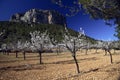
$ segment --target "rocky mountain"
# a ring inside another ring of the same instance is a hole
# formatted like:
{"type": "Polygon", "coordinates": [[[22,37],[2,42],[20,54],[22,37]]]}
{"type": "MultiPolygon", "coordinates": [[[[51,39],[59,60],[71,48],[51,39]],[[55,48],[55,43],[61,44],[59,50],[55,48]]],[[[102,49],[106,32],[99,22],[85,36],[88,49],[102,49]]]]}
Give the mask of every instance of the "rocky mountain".
{"type": "Polygon", "coordinates": [[[10,19],[10,21],[15,22],[21,22],[34,23],[49,24],[56,24],[64,26],[66,25],[66,18],[62,15],[56,11],[52,10],[44,10],[32,9],[24,13],[17,13],[13,15],[12,16],[10,19]]]}

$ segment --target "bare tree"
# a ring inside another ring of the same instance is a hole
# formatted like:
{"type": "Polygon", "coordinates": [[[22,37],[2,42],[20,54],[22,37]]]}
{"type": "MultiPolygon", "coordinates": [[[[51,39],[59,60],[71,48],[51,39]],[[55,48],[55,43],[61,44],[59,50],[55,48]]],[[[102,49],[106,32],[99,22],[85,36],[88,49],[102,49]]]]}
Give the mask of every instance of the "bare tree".
{"type": "Polygon", "coordinates": [[[77,72],[80,73],[79,66],[78,62],[76,58],[76,52],[85,45],[83,43],[82,35],[84,35],[84,32],[81,27],[80,30],[79,34],[75,37],[76,36],[71,36],[68,30],[66,29],[68,28],[65,28],[64,41],[65,46],[72,54],[72,56],[75,62],[77,68],[77,72]]]}
{"type": "Polygon", "coordinates": [[[35,31],[30,33],[31,37],[31,42],[35,49],[38,51],[40,59],[40,64],[42,64],[42,53],[46,50],[44,49],[48,49],[50,46],[49,44],[50,42],[48,34],[47,36],[47,31],[43,33],[42,33],[39,31],[35,31]]]}
{"type": "Polygon", "coordinates": [[[107,55],[107,51],[108,52],[110,56],[110,61],[112,65],[113,61],[112,54],[110,50],[111,50],[113,46],[112,42],[104,42],[103,45],[103,50],[105,50],[105,55],[107,55]]]}

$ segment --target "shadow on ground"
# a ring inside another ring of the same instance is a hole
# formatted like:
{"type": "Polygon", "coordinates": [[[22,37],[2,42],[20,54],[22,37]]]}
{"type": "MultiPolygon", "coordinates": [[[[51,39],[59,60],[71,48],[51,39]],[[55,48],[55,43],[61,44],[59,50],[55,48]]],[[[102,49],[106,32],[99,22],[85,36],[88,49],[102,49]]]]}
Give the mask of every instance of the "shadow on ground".
{"type": "Polygon", "coordinates": [[[1,66],[0,71],[9,71],[7,70],[12,71],[18,71],[31,70],[41,70],[46,68],[47,67],[43,65],[33,64],[35,65],[30,64],[26,64],[24,65],[14,66],[2,67],[1,66]]]}
{"type": "MultiPolygon", "coordinates": [[[[61,61],[50,63],[51,64],[74,64],[75,62],[73,59],[71,60],[61,61]]],[[[92,57],[90,58],[78,59],[77,60],[79,64],[81,61],[89,60],[87,61],[93,60],[97,60],[97,58],[96,57],[92,57]]],[[[48,64],[49,64],[49,63],[48,62],[48,64]]]]}

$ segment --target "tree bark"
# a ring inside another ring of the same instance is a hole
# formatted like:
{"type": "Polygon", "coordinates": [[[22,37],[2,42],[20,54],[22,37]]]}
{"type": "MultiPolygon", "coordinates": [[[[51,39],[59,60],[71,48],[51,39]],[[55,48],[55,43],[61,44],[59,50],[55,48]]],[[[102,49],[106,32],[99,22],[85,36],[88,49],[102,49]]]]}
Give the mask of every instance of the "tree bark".
{"type": "Polygon", "coordinates": [[[23,52],[24,60],[26,60],[26,55],[25,51],[23,52]]]}
{"type": "Polygon", "coordinates": [[[7,50],[7,55],[9,55],[9,52],[7,50]]]}
{"type": "Polygon", "coordinates": [[[75,55],[73,56],[76,66],[78,74],[79,73],[80,73],[78,62],[75,55]]]}
{"type": "Polygon", "coordinates": [[[116,50],[114,48],[114,53],[116,53],[116,50]]]}
{"type": "Polygon", "coordinates": [[[88,49],[86,49],[86,53],[85,53],[87,56],[88,49]]]}
{"type": "Polygon", "coordinates": [[[61,51],[60,50],[60,46],[57,46],[57,54],[58,56],[61,51]]]}
{"type": "Polygon", "coordinates": [[[113,62],[113,60],[112,55],[109,49],[108,51],[110,55],[110,59],[111,65],[113,62]]]}
{"type": "Polygon", "coordinates": [[[57,55],[59,55],[59,51],[57,46],[57,51],[56,49],[57,55]]]}
{"type": "Polygon", "coordinates": [[[5,54],[6,56],[6,50],[2,50],[4,56],[5,54]]]}
{"type": "Polygon", "coordinates": [[[16,58],[18,58],[18,52],[16,50],[16,58]]]}
{"type": "Polygon", "coordinates": [[[97,48],[95,53],[97,53],[97,49],[98,50],[97,48]]]}
{"type": "Polygon", "coordinates": [[[60,46],[58,46],[58,52],[61,53],[60,46]]]}
{"type": "Polygon", "coordinates": [[[39,55],[40,59],[39,57],[40,64],[42,64],[42,53],[43,52],[39,51],[39,55]]]}
{"type": "Polygon", "coordinates": [[[81,54],[82,53],[82,49],[80,49],[81,54]]]}
{"type": "Polygon", "coordinates": [[[80,73],[79,67],[76,57],[76,49],[75,44],[76,46],[75,41],[74,39],[74,45],[72,55],[73,53],[72,57],[73,56],[76,66],[78,74],[79,73],[80,73]]]}
{"type": "Polygon", "coordinates": [[[107,55],[107,50],[105,48],[105,55],[107,55]]]}

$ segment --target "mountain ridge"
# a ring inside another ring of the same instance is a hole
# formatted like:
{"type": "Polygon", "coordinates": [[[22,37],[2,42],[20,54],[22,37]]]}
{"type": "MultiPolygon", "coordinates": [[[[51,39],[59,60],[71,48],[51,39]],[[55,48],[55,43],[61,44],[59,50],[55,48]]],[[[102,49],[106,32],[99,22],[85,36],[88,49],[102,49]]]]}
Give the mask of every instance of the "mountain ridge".
{"type": "Polygon", "coordinates": [[[34,23],[49,24],[56,24],[64,26],[66,26],[66,19],[63,15],[58,12],[54,10],[49,10],[35,9],[31,9],[23,13],[17,13],[12,15],[9,21],[12,22],[21,22],[34,23]]]}

